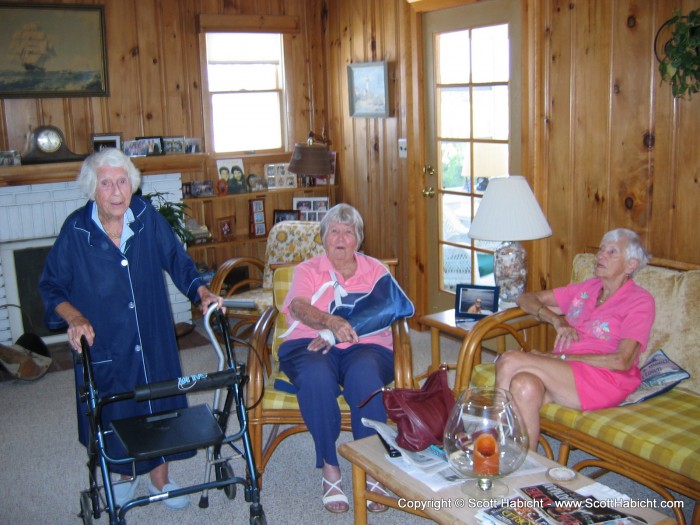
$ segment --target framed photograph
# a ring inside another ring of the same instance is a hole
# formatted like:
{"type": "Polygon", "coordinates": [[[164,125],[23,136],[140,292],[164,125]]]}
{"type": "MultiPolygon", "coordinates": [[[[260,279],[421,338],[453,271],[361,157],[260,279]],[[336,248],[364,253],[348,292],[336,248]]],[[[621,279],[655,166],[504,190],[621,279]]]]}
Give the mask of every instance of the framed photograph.
{"type": "Polygon", "coordinates": [[[148,153],[148,142],[140,140],[130,140],[123,143],[123,150],[126,155],[130,157],[135,157],[146,156],[148,153]]]}
{"type": "Polygon", "coordinates": [[[5,151],[0,151],[0,167],[15,166],[21,165],[21,156],[19,151],[15,150],[9,150],[5,151]]]}
{"type": "Polygon", "coordinates": [[[388,64],[385,60],[380,62],[356,63],[347,65],[348,77],[349,107],[351,117],[360,118],[385,118],[389,116],[388,64]]]}
{"type": "Polygon", "coordinates": [[[192,183],[188,182],[183,182],[182,185],[182,195],[183,199],[190,198],[192,197],[192,183]]]}
{"type": "Polygon", "coordinates": [[[228,216],[217,219],[217,229],[218,241],[222,242],[230,240],[233,240],[234,236],[235,228],[235,216],[228,216]]]}
{"type": "Polygon", "coordinates": [[[204,197],[213,196],[214,192],[213,185],[211,180],[204,180],[200,181],[195,181],[191,182],[190,192],[192,197],[204,197]]]}
{"type": "Polygon", "coordinates": [[[219,159],[216,161],[219,181],[224,180],[227,184],[227,194],[237,194],[249,192],[248,183],[245,174],[243,159],[219,159]]]}
{"type": "Polygon", "coordinates": [[[264,199],[251,199],[249,202],[249,233],[251,238],[261,237],[266,235],[265,210],[264,205],[265,203],[264,199]]]}
{"type": "Polygon", "coordinates": [[[136,137],[136,140],[141,142],[146,145],[147,153],[148,156],[157,155],[163,155],[163,141],[162,137],[158,136],[152,136],[150,137],[136,137]]]}
{"type": "Polygon", "coordinates": [[[328,197],[293,197],[293,209],[300,211],[300,220],[311,221],[320,221],[328,210],[328,197]]]}
{"type": "Polygon", "coordinates": [[[247,178],[247,182],[249,191],[254,192],[267,191],[267,182],[266,178],[258,176],[254,174],[250,174],[247,178]]]}
{"type": "Polygon", "coordinates": [[[291,220],[300,220],[300,214],[299,210],[274,210],[273,215],[273,223],[276,224],[280,222],[291,220]]]}
{"type": "Polygon", "coordinates": [[[472,320],[477,320],[498,311],[499,287],[496,286],[466,285],[459,284],[456,290],[455,319],[472,320]]]}
{"type": "Polygon", "coordinates": [[[186,149],[186,143],[184,135],[183,137],[163,137],[162,139],[163,153],[167,155],[172,154],[184,154],[186,149]]]}
{"type": "Polygon", "coordinates": [[[93,152],[101,151],[102,149],[111,148],[115,148],[122,151],[122,144],[123,142],[121,133],[105,133],[101,134],[92,134],[92,148],[93,152]]]}
{"type": "Polygon", "coordinates": [[[185,140],[185,150],[187,154],[194,153],[201,153],[202,149],[201,148],[201,138],[186,137],[185,140]]]}
{"type": "Polygon", "coordinates": [[[4,49],[0,56],[0,98],[81,97],[108,96],[108,73],[106,53],[104,7],[99,5],[59,5],[1,4],[0,9],[0,49],[4,49]]]}

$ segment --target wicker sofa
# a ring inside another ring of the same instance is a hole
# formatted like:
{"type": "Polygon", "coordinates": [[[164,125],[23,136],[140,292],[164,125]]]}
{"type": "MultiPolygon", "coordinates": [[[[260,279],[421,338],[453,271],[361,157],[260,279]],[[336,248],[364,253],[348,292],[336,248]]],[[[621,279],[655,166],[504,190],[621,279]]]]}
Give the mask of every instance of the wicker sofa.
{"type": "MultiPolygon", "coordinates": [[[[579,411],[552,404],[545,405],[541,411],[541,432],[560,441],[558,461],[567,465],[570,450],[580,449],[596,457],[573,466],[579,470],[590,467],[613,471],[649,487],[668,500],[674,499],[669,489],[695,500],[692,525],[700,525],[700,511],[697,503],[700,498],[700,360],[698,356],[698,344],[700,340],[700,268],[683,264],[680,270],[669,261],[654,260],[634,277],[635,281],[653,294],[656,304],[656,318],[647,349],[639,365],[659,347],[675,362],[691,374],[690,378],[666,393],[636,404],[595,411],[579,411]]],[[[491,331],[507,328],[507,322],[527,314],[519,308],[513,308],[482,319],[470,333],[461,346],[460,363],[466,363],[458,373],[457,390],[469,386],[494,384],[493,364],[472,364],[481,362],[481,345],[491,331]]],[[[578,282],[593,277],[595,255],[579,254],[574,259],[572,281],[578,282]]],[[[520,334],[511,331],[523,348],[530,350],[529,341],[520,334]]],[[[680,524],[686,523],[681,508],[673,510],[680,524]]]]}

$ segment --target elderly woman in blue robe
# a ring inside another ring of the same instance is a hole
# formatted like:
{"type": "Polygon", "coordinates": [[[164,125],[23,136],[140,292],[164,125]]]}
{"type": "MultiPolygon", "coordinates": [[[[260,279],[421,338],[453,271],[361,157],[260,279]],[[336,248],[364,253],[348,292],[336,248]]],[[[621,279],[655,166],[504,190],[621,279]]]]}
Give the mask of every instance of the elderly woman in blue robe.
{"type": "MultiPolygon", "coordinates": [[[[204,312],[213,302],[222,305],[222,299],[209,291],[191,259],[168,223],[148,201],[134,194],[140,184],[140,173],[127,156],[115,149],[106,149],[89,156],[84,162],[77,180],[79,188],[89,196],[88,202],[67,217],[47,258],[40,282],[48,327],[54,329],[66,328],[71,348],[79,352],[81,336],[85,336],[91,347],[96,383],[102,394],[130,391],[137,385],[176,378],[182,375],[169,300],[163,272],[167,272],[178,289],[193,302],[200,301],[204,312]]],[[[131,480],[132,464],[113,465],[112,470],[121,474],[123,482],[113,485],[117,506],[133,499],[141,474],[151,473],[145,482],[151,494],[174,490],[178,487],[169,479],[167,462],[193,456],[189,453],[136,462],[136,478],[131,480]]],[[[103,421],[108,425],[110,420],[182,408],[188,403],[183,395],[142,402],[129,401],[105,405],[103,421]]],[[[83,403],[77,399],[79,439],[85,446],[88,442],[88,424],[83,403]]],[[[185,508],[189,502],[187,496],[163,500],[169,508],[185,508]]],[[[78,362],[75,366],[76,387],[82,383],[82,367],[78,362]]],[[[125,452],[112,436],[109,449],[125,452]]]]}

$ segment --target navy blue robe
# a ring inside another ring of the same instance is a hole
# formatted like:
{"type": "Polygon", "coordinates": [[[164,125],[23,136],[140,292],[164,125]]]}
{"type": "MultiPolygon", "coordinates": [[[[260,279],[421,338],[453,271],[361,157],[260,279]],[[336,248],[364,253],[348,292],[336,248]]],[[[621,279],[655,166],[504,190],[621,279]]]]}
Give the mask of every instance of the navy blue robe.
{"type": "MultiPolygon", "coordinates": [[[[130,206],[136,220],[129,225],[135,234],[127,241],[123,254],[92,219],[92,200],[67,218],[47,258],[39,285],[44,302],[46,325],[52,329],[64,328],[67,324],[54,312],[57,305],[67,300],[91,322],[96,334],[92,352],[96,382],[101,396],[133,390],[136,385],[176,378],[182,374],[164,272],[168,273],[179,290],[194,302],[199,300],[197,290],[203,283],[194,264],[168,223],[152,205],[138,196],[133,196],[130,206]]],[[[185,395],[137,403],[132,401],[108,404],[103,412],[106,429],[111,420],[187,407],[185,395]]],[[[77,400],[79,440],[86,446],[89,432],[84,404],[77,400]]],[[[148,472],[163,462],[193,456],[189,453],[137,463],[137,474],[148,472]]],[[[114,457],[122,457],[123,450],[116,439],[110,439],[108,446],[114,457]]],[[[82,383],[82,366],[75,364],[76,391],[82,383]]],[[[131,464],[113,466],[114,472],[131,473],[131,464]]]]}

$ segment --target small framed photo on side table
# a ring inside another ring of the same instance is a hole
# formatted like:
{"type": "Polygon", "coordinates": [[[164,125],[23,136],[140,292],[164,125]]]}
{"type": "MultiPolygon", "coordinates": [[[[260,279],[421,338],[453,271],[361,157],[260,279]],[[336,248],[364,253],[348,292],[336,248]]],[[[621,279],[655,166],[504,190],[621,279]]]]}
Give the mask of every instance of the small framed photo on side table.
{"type": "Polygon", "coordinates": [[[456,290],[455,317],[456,321],[467,321],[471,320],[475,321],[494,313],[498,310],[499,290],[498,286],[464,285],[459,284],[456,290]]]}

